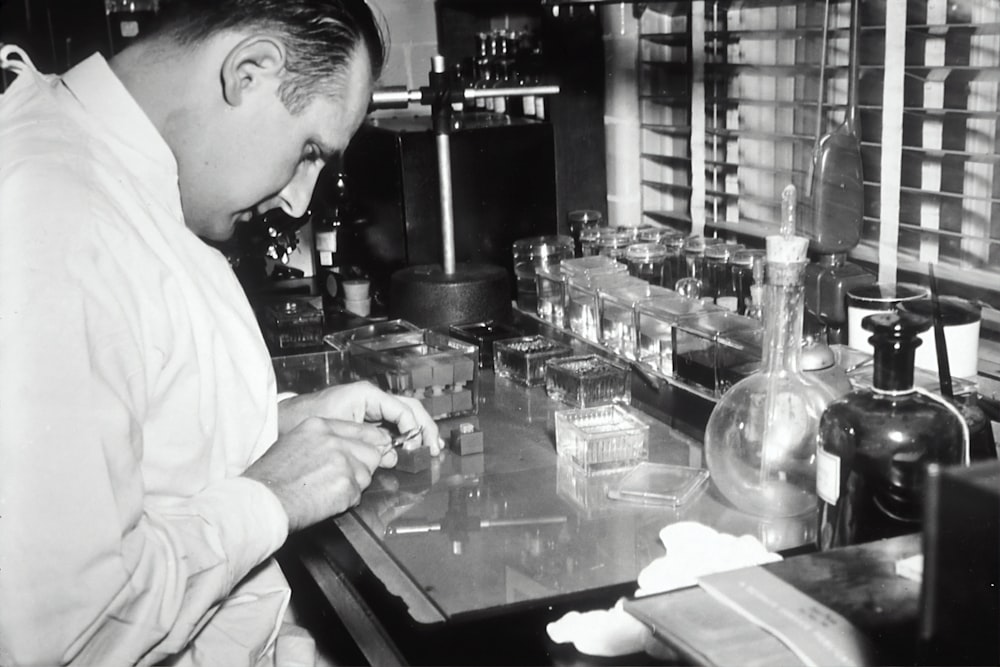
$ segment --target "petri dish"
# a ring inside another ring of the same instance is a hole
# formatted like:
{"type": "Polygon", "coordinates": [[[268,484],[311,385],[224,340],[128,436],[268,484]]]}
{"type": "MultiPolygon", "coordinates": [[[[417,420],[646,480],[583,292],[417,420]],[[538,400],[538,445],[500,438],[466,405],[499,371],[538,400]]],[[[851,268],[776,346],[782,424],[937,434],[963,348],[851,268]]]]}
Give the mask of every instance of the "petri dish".
{"type": "Polygon", "coordinates": [[[709,471],[705,469],[678,465],[643,462],[623,477],[617,488],[608,489],[608,498],[643,504],[676,507],[682,505],[695,497],[704,486],[709,477],[709,471]]]}

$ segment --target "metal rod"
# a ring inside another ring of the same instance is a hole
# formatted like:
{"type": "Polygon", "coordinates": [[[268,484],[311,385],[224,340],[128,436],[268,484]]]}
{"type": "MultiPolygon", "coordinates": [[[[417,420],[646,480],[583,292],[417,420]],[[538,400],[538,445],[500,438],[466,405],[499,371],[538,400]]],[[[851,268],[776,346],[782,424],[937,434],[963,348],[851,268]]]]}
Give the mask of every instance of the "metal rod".
{"type": "Polygon", "coordinates": [[[483,89],[466,88],[463,93],[465,100],[471,100],[481,98],[485,98],[507,96],[550,95],[559,93],[560,89],[558,85],[545,85],[541,86],[512,87],[483,89]]]}
{"type": "Polygon", "coordinates": [[[455,274],[454,219],[451,163],[450,158],[450,139],[448,133],[437,133],[436,140],[440,188],[441,222],[443,257],[443,267],[445,274],[455,274]]]}

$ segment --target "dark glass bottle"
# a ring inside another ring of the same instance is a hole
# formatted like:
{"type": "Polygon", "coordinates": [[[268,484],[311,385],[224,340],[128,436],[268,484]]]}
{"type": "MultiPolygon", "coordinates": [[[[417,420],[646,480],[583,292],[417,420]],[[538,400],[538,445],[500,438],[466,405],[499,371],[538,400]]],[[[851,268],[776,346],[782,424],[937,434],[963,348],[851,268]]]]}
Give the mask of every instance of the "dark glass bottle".
{"type": "Polygon", "coordinates": [[[921,342],[917,334],[930,328],[930,319],[901,311],[866,316],[861,326],[874,334],[869,340],[874,347],[873,387],[855,390],[828,406],[820,421],[817,460],[817,490],[819,498],[818,548],[827,549],[920,531],[925,473],[928,464],[954,465],[968,462],[968,430],[960,414],[942,398],[913,387],[914,353],[921,342]]]}
{"type": "Polygon", "coordinates": [[[338,235],[341,229],[344,211],[347,201],[347,188],[344,174],[337,173],[330,199],[315,207],[312,219],[314,239],[314,265],[317,288],[322,298],[323,312],[335,311],[340,283],[339,268],[335,262],[338,246],[338,235]]]}

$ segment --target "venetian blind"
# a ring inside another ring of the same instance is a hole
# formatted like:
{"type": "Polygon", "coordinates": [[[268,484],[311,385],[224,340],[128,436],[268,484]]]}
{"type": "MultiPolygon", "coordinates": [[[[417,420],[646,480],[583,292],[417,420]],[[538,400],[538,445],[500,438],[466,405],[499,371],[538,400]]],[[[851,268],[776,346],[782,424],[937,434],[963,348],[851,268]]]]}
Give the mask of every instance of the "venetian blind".
{"type": "MultiPolygon", "coordinates": [[[[829,14],[822,0],[696,0],[692,2],[649,3],[640,17],[639,71],[643,210],[646,218],[697,233],[730,232],[762,237],[776,228],[781,189],[791,181],[801,192],[800,215],[811,215],[808,188],[816,136],[836,129],[847,116],[851,1],[829,0],[829,14]]],[[[861,0],[857,97],[864,176],[864,222],[861,243],[850,256],[876,265],[881,282],[893,282],[902,271],[926,272],[927,263],[935,263],[937,276],[972,287],[995,306],[1000,304],[1000,2],[973,0],[861,0]]]]}

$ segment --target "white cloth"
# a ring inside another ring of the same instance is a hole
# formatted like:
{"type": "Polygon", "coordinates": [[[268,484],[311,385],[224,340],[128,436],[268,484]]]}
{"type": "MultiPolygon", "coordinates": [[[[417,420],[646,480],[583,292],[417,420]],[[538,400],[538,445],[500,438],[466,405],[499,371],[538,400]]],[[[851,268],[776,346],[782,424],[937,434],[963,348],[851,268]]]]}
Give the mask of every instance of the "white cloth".
{"type": "Polygon", "coordinates": [[[150,664],[157,663],[233,665],[273,662],[274,644],[290,597],[287,583],[271,556],[287,536],[288,520],[277,498],[260,483],[237,476],[277,438],[277,406],[273,370],[251,310],[225,258],[183,225],[174,155],[101,57],[95,55],[60,78],[22,71],[0,101],[0,664],[150,664]]]}
{"type": "MultiPolygon", "coordinates": [[[[707,574],[732,570],[781,560],[781,556],[768,551],[758,539],[750,535],[736,536],[719,532],[709,526],[697,522],[685,521],[666,525],[658,534],[666,554],[655,559],[640,571],[637,580],[636,598],[697,585],[697,577],[707,574]]],[[[586,654],[608,657],[626,655],[642,651],[651,644],[651,630],[626,612],[620,599],[613,608],[606,610],[595,610],[582,613],[571,611],[546,626],[548,635],[555,643],[573,643],[577,650],[586,654]]]]}

